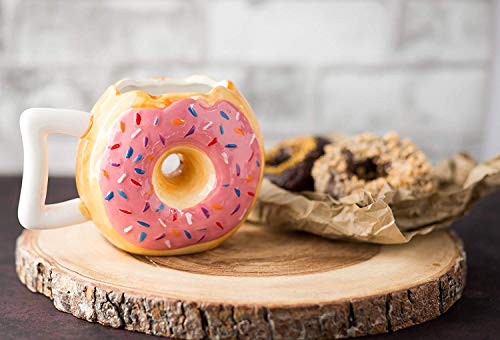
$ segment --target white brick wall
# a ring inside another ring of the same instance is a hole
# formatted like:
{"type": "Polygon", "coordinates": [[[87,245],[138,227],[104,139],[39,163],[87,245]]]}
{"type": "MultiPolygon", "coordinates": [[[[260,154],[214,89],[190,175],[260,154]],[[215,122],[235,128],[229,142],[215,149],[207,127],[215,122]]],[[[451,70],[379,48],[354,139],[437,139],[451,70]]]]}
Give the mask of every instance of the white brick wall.
{"type": "MultiPolygon", "coordinates": [[[[0,173],[16,173],[22,169],[22,150],[18,127],[19,114],[27,107],[42,106],[89,109],[108,85],[123,77],[145,77],[163,75],[183,76],[193,73],[206,73],[216,78],[231,78],[247,97],[257,114],[269,145],[286,136],[329,131],[350,132],[395,130],[414,139],[435,160],[465,149],[480,157],[480,150],[500,149],[500,135],[491,132],[486,145],[484,135],[490,121],[496,121],[496,111],[487,116],[494,45],[493,24],[493,0],[214,0],[148,0],[139,2],[134,0],[0,0],[0,151],[4,155],[0,173]]],[[[55,174],[71,173],[74,168],[74,140],[58,136],[50,139],[51,172],[55,174]]]]}

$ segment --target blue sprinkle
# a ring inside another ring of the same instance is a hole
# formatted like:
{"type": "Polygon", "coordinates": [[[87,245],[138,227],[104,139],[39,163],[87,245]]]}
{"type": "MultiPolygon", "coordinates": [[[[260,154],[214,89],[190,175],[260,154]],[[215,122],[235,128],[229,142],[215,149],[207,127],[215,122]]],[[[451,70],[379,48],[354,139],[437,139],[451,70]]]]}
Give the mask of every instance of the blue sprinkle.
{"type": "Polygon", "coordinates": [[[184,135],[184,139],[185,138],[191,135],[195,132],[195,126],[193,125],[189,131],[184,135]]]}
{"type": "Polygon", "coordinates": [[[235,169],[236,167],[236,175],[239,176],[240,176],[241,169],[239,165],[240,164],[236,164],[235,169]]]}
{"type": "Polygon", "coordinates": [[[136,173],[141,174],[141,175],[145,173],[145,170],[138,168],[134,168],[134,170],[136,173]]]}
{"type": "Polygon", "coordinates": [[[237,196],[238,196],[239,198],[241,193],[239,189],[235,188],[234,189],[234,190],[237,196]]]}
{"type": "Polygon", "coordinates": [[[157,126],[159,122],[159,118],[157,117],[156,116],[154,123],[155,126],[157,126]]]}
{"type": "Polygon", "coordinates": [[[159,212],[163,210],[164,209],[164,205],[162,202],[159,207],[155,210],[155,212],[159,212]]]}
{"type": "Polygon", "coordinates": [[[206,217],[207,218],[211,217],[210,216],[209,212],[206,208],[202,207],[201,208],[202,211],[206,217]]]}
{"type": "Polygon", "coordinates": [[[260,167],[261,165],[259,161],[257,159],[256,162],[257,167],[260,167]]]}
{"type": "Polygon", "coordinates": [[[146,232],[141,232],[140,236],[139,237],[139,242],[145,241],[143,240],[146,238],[147,234],[146,232]]]}
{"type": "Polygon", "coordinates": [[[225,147],[228,148],[237,148],[237,145],[235,144],[226,144],[225,147]]]}
{"type": "Polygon", "coordinates": [[[240,207],[240,205],[239,203],[231,213],[230,215],[234,215],[235,213],[239,211],[240,207]]]}
{"type": "Polygon", "coordinates": [[[224,135],[224,129],[222,125],[219,126],[221,127],[219,127],[221,135],[224,135]]]}
{"type": "Polygon", "coordinates": [[[136,222],[142,226],[147,227],[149,228],[150,226],[151,225],[147,223],[139,220],[136,222]]]}
{"type": "Polygon", "coordinates": [[[105,196],[105,200],[109,201],[114,197],[114,193],[111,191],[105,196]]]}
{"type": "Polygon", "coordinates": [[[231,185],[228,183],[226,184],[221,185],[224,187],[228,187],[231,185]]]}
{"type": "Polygon", "coordinates": [[[120,190],[117,190],[118,194],[125,199],[126,199],[128,198],[126,194],[124,194],[126,193],[120,190]]]}
{"type": "Polygon", "coordinates": [[[191,235],[187,230],[184,230],[184,232],[187,238],[190,239],[191,239],[192,236],[191,235]]]}
{"type": "Polygon", "coordinates": [[[229,120],[229,116],[223,111],[220,111],[220,114],[224,119],[229,120]]]}
{"type": "Polygon", "coordinates": [[[198,115],[196,111],[195,111],[193,107],[190,106],[188,109],[188,110],[194,117],[198,117],[198,115]]]}
{"type": "Polygon", "coordinates": [[[133,162],[136,163],[142,159],[143,158],[142,154],[138,154],[136,158],[135,158],[133,162]]]}
{"type": "Polygon", "coordinates": [[[132,147],[128,147],[130,148],[128,149],[125,157],[128,159],[129,158],[132,156],[133,152],[134,151],[132,147]]]}

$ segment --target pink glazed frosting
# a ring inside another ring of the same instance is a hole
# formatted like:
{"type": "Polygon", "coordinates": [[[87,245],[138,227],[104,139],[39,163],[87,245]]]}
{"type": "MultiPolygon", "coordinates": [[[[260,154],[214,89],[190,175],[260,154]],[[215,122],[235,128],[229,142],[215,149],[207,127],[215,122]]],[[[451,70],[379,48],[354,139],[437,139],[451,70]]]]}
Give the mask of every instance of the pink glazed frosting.
{"type": "Polygon", "coordinates": [[[262,157],[258,140],[247,118],[236,109],[230,102],[222,100],[209,107],[204,106],[194,99],[182,99],[163,109],[149,108],[127,110],[113,128],[106,150],[101,161],[102,172],[99,181],[107,216],[115,230],[128,242],[146,249],[159,250],[177,249],[217,239],[225,235],[238,226],[247,213],[254,200],[259,181],[262,157]],[[181,210],[168,206],[157,195],[152,185],[152,176],[156,161],[168,150],[181,145],[189,145],[203,151],[212,162],[216,172],[216,183],[214,188],[203,201],[196,205],[181,210]]]}

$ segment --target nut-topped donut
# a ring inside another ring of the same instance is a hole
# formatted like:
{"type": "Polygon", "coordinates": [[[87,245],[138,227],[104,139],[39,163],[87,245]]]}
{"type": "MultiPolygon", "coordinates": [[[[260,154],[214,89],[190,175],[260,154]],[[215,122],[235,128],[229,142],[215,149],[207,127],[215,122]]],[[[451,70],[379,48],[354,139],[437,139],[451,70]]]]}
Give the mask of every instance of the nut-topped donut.
{"type": "Polygon", "coordinates": [[[398,135],[392,133],[381,137],[370,134],[362,134],[325,147],[325,155],[318,159],[313,166],[312,173],[315,183],[315,190],[319,192],[325,192],[337,199],[362,189],[369,191],[376,197],[384,187],[388,185],[392,188],[410,191],[416,195],[432,192],[436,185],[432,167],[424,154],[409,140],[401,140],[398,135]]]}
{"type": "Polygon", "coordinates": [[[192,84],[170,87],[161,83],[169,80],[158,80],[148,84],[130,84],[126,81],[117,84],[106,92],[93,110],[93,124],[80,143],[79,161],[83,164],[77,174],[78,189],[87,213],[110,241],[120,248],[133,253],[157,255],[185,254],[213,248],[230,236],[245,219],[255,201],[263,173],[263,142],[253,114],[247,103],[230,82],[218,83],[208,87],[196,83],[196,77],[192,84]],[[173,172],[165,172],[165,160],[171,155],[177,155],[181,165],[173,172]]]}
{"type": "Polygon", "coordinates": [[[323,148],[327,144],[331,143],[330,139],[318,136],[304,136],[306,137],[292,138],[283,141],[268,151],[265,156],[266,160],[265,175],[271,182],[281,187],[291,191],[310,191],[314,190],[314,181],[311,175],[311,170],[315,160],[324,154],[323,148]]]}

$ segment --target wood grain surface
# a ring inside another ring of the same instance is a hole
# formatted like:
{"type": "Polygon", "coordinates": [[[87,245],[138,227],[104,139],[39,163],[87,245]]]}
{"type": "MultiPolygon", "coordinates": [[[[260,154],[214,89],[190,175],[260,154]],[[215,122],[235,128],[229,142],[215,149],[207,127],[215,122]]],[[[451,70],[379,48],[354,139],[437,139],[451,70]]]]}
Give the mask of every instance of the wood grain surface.
{"type": "Polygon", "coordinates": [[[39,232],[25,231],[17,241],[16,266],[19,279],[31,290],[52,298],[56,308],[86,320],[113,327],[178,338],[258,338],[271,339],[348,337],[394,331],[435,318],[447,311],[461,295],[465,282],[465,258],[461,243],[457,237],[445,231],[418,238],[406,245],[380,246],[327,241],[311,235],[296,233],[276,233],[266,228],[247,225],[220,247],[207,253],[167,258],[133,256],[118,250],[106,242],[90,222],[70,228],[39,232]]]}

